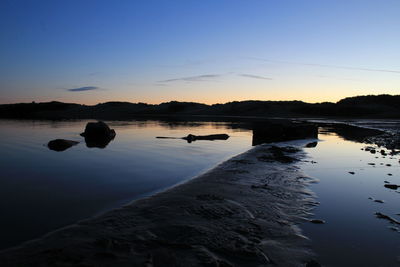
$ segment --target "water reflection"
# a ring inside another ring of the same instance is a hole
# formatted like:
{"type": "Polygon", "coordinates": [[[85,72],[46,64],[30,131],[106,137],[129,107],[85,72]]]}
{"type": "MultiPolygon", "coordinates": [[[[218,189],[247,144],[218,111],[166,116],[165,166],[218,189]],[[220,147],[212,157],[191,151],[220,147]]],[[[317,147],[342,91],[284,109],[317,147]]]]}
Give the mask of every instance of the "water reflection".
{"type": "Polygon", "coordinates": [[[398,260],[400,248],[399,233],[392,229],[397,226],[386,219],[378,219],[376,214],[382,214],[394,219],[400,211],[398,205],[400,196],[399,191],[386,188],[385,182],[392,184],[400,184],[400,171],[398,157],[379,154],[372,154],[368,151],[362,150],[367,145],[360,142],[364,139],[364,134],[341,129],[323,128],[320,132],[318,146],[310,149],[306,149],[312,160],[304,164],[303,169],[311,176],[317,178],[320,182],[311,186],[321,204],[314,211],[314,218],[323,219],[327,223],[322,225],[315,225],[310,223],[301,225],[306,235],[311,239],[313,248],[319,256],[319,260],[323,266],[398,266],[398,260]]]}

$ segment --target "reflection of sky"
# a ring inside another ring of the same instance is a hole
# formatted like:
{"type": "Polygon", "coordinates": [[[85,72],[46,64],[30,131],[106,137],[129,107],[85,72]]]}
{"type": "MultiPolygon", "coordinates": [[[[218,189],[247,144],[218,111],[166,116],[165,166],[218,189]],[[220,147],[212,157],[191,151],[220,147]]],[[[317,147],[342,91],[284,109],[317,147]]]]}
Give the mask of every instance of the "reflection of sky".
{"type": "Polygon", "coordinates": [[[371,0],[357,1],[295,1],[237,1],[233,0],[173,1],[152,0],[146,1],[86,1],[70,0],[58,1],[46,0],[38,1],[6,0],[1,2],[0,15],[0,102],[41,101],[55,100],[90,104],[112,100],[139,101],[153,103],[174,100],[211,103],[250,99],[333,101],[346,96],[363,94],[398,93],[399,75],[399,50],[400,36],[398,32],[400,3],[396,0],[376,1],[371,0]]]}
{"type": "Polygon", "coordinates": [[[234,131],[226,128],[223,123],[201,123],[199,127],[184,126],[171,128],[157,122],[111,122],[110,126],[116,130],[117,136],[105,149],[87,148],[79,133],[83,131],[86,121],[53,122],[45,121],[8,121],[0,120],[0,152],[0,167],[2,171],[2,178],[0,182],[0,210],[2,217],[0,224],[0,234],[2,241],[0,248],[30,238],[37,237],[48,231],[90,216],[103,210],[123,204],[133,199],[161,190],[188,179],[212,167],[223,160],[248,149],[251,145],[251,133],[247,131],[234,131]],[[227,141],[198,141],[188,144],[185,140],[163,139],[156,139],[157,136],[183,137],[190,133],[199,135],[203,134],[226,133],[232,136],[227,141]],[[62,138],[81,141],[81,143],[63,152],[50,151],[44,144],[55,138],[62,138]]]}
{"type": "Polygon", "coordinates": [[[306,164],[304,168],[306,173],[320,180],[318,184],[312,185],[312,190],[316,193],[321,204],[314,210],[315,218],[326,220],[327,224],[321,225],[304,224],[302,227],[313,242],[313,246],[318,254],[320,254],[322,263],[331,266],[395,266],[396,258],[400,249],[399,234],[388,229],[388,221],[375,218],[374,213],[378,211],[397,218],[395,214],[400,212],[399,206],[400,194],[384,187],[384,180],[400,184],[399,156],[392,159],[388,155],[384,158],[379,154],[371,154],[360,149],[366,145],[343,140],[335,135],[320,135],[321,140],[316,148],[306,149],[312,159],[318,163],[314,164],[306,164]],[[376,199],[385,200],[384,204],[373,202],[369,197],[376,199]],[[367,163],[375,163],[376,168],[367,163]],[[349,174],[350,171],[355,171],[354,175],[349,174]],[[384,166],[391,163],[391,167],[384,166]],[[387,176],[388,172],[394,176],[387,176]]]}

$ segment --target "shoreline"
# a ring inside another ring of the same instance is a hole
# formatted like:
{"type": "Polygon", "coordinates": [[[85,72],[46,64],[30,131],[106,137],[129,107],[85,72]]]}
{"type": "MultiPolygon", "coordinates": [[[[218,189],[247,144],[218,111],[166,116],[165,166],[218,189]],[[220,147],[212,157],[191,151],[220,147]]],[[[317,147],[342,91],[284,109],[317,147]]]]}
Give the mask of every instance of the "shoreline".
{"type": "Polygon", "coordinates": [[[306,157],[305,151],[297,150],[283,150],[276,154],[271,144],[257,146],[222,163],[208,171],[183,183],[148,197],[136,200],[120,208],[112,210],[101,215],[50,233],[39,239],[28,241],[20,246],[0,251],[0,262],[5,266],[77,266],[202,266],[208,264],[212,266],[255,266],[271,264],[282,266],[297,266],[308,263],[314,257],[307,240],[296,225],[307,220],[311,210],[316,204],[312,193],[306,186],[313,180],[302,173],[296,165],[296,161],[306,157]],[[282,157],[289,160],[293,162],[281,162],[282,157]]]}

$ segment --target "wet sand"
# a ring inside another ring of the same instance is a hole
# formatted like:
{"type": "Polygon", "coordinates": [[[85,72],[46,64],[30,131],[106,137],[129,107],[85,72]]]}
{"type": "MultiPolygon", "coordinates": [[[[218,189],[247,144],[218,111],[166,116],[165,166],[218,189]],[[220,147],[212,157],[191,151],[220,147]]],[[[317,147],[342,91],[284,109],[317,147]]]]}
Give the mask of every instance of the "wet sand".
{"type": "Polygon", "coordinates": [[[215,168],[183,184],[148,198],[142,199],[94,218],[83,221],[71,226],[51,233],[40,239],[28,242],[18,247],[0,252],[1,266],[186,266],[263,266],[271,264],[277,266],[304,266],[314,258],[308,239],[302,235],[297,225],[309,219],[311,209],[316,205],[312,191],[307,190],[307,185],[314,180],[304,175],[296,165],[299,160],[303,160],[306,156],[302,150],[294,149],[281,149],[268,145],[260,145],[219,165],[215,168]]]}

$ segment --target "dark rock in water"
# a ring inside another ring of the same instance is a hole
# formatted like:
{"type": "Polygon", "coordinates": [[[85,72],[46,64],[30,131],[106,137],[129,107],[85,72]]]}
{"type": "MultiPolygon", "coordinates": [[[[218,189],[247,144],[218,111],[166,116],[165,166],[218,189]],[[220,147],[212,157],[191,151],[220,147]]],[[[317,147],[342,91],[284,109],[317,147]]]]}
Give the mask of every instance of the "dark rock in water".
{"type": "Polygon", "coordinates": [[[258,123],[253,126],[253,138],[252,142],[253,146],[258,145],[263,143],[267,143],[292,140],[310,138],[318,138],[318,128],[316,125],[307,123],[287,123],[289,122],[281,123],[269,123],[258,123]]]}
{"type": "Polygon", "coordinates": [[[70,140],[60,139],[54,139],[56,140],[51,140],[47,145],[50,150],[59,151],[57,152],[63,151],[73,146],[78,144],[80,142],[70,140]]]}
{"type": "Polygon", "coordinates": [[[375,165],[375,163],[368,163],[368,165],[375,165]]]}
{"type": "Polygon", "coordinates": [[[227,140],[229,137],[229,135],[225,134],[217,134],[198,136],[190,134],[187,136],[182,138],[182,139],[187,140],[188,143],[190,143],[194,141],[201,140],[206,140],[210,141],[219,140],[227,140]]]}
{"type": "Polygon", "coordinates": [[[356,173],[352,171],[351,171],[347,173],[354,175],[356,173]]]}
{"type": "Polygon", "coordinates": [[[313,142],[306,144],[305,148],[306,147],[309,148],[313,148],[317,146],[318,142],[313,142]]]}
{"type": "Polygon", "coordinates": [[[114,130],[109,128],[109,126],[105,123],[103,121],[100,121],[96,122],[91,122],[87,123],[86,128],[85,126],[85,130],[83,133],[79,134],[84,137],[106,137],[111,138],[115,137],[116,134],[114,130]]]}
{"type": "Polygon", "coordinates": [[[392,223],[400,225],[400,222],[397,220],[385,214],[378,212],[375,213],[375,214],[377,218],[384,219],[385,219],[391,222],[392,223]]]}
{"type": "Polygon", "coordinates": [[[386,166],[391,167],[389,166],[393,166],[390,164],[386,164],[386,166]]]}
{"type": "Polygon", "coordinates": [[[376,150],[375,149],[372,149],[371,148],[370,153],[375,154],[376,152],[376,150]]]}
{"type": "Polygon", "coordinates": [[[392,184],[385,184],[384,186],[387,188],[391,189],[396,190],[400,187],[400,185],[392,184]]]}
{"type": "Polygon", "coordinates": [[[325,224],[325,221],[323,220],[317,219],[313,219],[309,221],[312,223],[317,224],[325,224]]]}
{"type": "Polygon", "coordinates": [[[105,123],[101,121],[97,121],[99,122],[93,122],[87,123],[85,130],[81,135],[81,136],[85,137],[85,140],[87,147],[93,147],[104,148],[115,138],[116,134],[114,130],[109,128],[109,126],[105,123]]]}
{"type": "Polygon", "coordinates": [[[322,265],[317,262],[318,261],[312,260],[308,262],[307,262],[305,266],[306,267],[322,267],[322,265]]]}
{"type": "Polygon", "coordinates": [[[380,200],[376,199],[373,201],[379,203],[384,203],[384,200],[380,200]]]}
{"type": "Polygon", "coordinates": [[[392,174],[390,173],[386,174],[389,176],[392,176],[392,174]]]}

